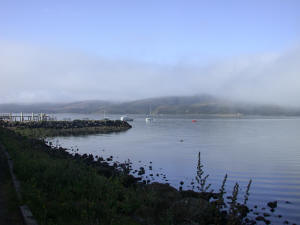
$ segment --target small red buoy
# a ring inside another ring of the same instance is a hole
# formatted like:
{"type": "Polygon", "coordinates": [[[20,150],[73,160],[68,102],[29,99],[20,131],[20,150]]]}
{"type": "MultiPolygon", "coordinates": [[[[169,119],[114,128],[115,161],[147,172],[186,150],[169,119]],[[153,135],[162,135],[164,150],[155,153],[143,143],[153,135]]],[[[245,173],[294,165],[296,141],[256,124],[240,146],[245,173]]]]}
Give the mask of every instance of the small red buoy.
{"type": "Polygon", "coordinates": [[[192,122],[197,122],[197,120],[192,120],[192,122]]]}

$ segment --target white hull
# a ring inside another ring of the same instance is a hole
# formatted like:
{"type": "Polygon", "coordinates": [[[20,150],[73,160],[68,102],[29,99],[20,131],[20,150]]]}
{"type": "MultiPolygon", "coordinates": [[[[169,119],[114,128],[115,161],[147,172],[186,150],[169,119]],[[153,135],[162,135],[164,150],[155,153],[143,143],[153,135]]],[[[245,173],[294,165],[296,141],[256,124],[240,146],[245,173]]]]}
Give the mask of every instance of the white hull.
{"type": "Polygon", "coordinates": [[[148,122],[152,122],[153,120],[153,118],[149,117],[145,118],[145,121],[148,122]]]}
{"type": "Polygon", "coordinates": [[[127,116],[123,116],[119,119],[122,121],[126,121],[126,122],[130,121],[134,121],[132,120],[134,119],[127,116]]]}

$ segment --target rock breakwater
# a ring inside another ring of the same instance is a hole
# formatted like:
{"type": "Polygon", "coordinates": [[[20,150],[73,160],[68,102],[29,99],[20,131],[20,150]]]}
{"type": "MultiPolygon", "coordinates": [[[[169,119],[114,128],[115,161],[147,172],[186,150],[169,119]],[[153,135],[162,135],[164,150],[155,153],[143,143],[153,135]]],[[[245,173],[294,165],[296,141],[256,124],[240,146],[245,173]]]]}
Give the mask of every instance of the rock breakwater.
{"type": "Polygon", "coordinates": [[[133,127],[125,121],[115,120],[74,120],[72,121],[40,121],[18,122],[0,121],[0,126],[6,128],[13,130],[23,135],[35,137],[63,136],[64,135],[81,135],[95,133],[103,133],[114,132],[125,131],[133,127]]]}

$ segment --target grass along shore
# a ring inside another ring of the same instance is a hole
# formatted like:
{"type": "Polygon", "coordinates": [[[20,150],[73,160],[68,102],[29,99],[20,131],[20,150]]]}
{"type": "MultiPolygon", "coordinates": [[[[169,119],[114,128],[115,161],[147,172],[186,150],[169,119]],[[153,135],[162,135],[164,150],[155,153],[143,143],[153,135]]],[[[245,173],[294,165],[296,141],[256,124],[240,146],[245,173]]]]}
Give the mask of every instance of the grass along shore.
{"type": "Polygon", "coordinates": [[[19,203],[10,175],[6,157],[0,145],[0,224],[3,225],[23,225],[22,217],[19,210],[19,203]]]}
{"type": "Polygon", "coordinates": [[[29,206],[40,225],[64,225],[69,224],[80,225],[84,224],[88,225],[107,224],[115,225],[122,224],[163,224],[185,225],[190,224],[253,224],[251,220],[247,218],[248,209],[245,204],[237,202],[238,186],[233,190],[230,203],[227,207],[223,197],[226,178],[220,188],[220,193],[216,194],[206,192],[208,188],[199,157],[197,173],[199,192],[189,191],[179,191],[167,184],[154,183],[146,184],[133,176],[129,175],[130,164],[115,164],[111,166],[102,158],[95,158],[91,155],[71,154],[62,148],[57,148],[46,145],[43,141],[22,136],[6,128],[0,128],[0,141],[5,147],[13,159],[15,172],[21,183],[24,203],[29,206]]]}

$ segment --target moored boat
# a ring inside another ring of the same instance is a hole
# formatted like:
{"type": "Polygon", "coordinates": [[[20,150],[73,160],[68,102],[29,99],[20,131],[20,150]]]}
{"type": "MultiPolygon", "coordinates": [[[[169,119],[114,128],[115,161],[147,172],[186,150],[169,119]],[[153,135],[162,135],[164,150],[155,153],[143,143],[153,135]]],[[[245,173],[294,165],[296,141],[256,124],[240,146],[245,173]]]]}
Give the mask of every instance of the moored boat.
{"type": "Polygon", "coordinates": [[[152,122],[153,120],[154,119],[150,116],[149,116],[145,118],[145,121],[148,122],[152,122]]]}
{"type": "Polygon", "coordinates": [[[120,120],[123,121],[128,122],[129,121],[133,121],[134,119],[127,116],[121,116],[120,120]]]}
{"type": "Polygon", "coordinates": [[[152,113],[151,106],[152,105],[149,105],[149,115],[147,115],[145,119],[146,123],[154,122],[153,121],[152,113]]]}

